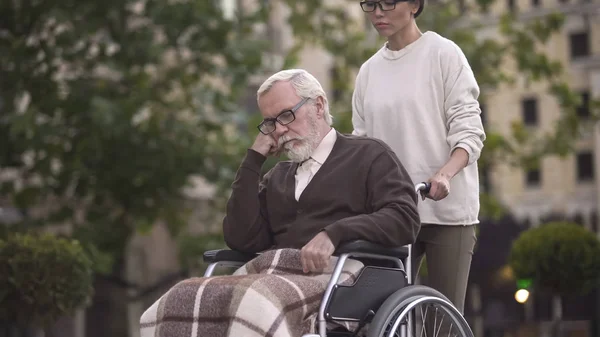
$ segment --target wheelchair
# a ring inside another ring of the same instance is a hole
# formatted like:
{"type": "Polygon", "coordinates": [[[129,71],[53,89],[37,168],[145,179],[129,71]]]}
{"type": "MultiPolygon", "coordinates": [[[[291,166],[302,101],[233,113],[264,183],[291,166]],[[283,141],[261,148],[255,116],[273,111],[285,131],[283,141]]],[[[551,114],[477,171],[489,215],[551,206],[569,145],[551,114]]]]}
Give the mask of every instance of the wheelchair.
{"type": "MultiPolygon", "coordinates": [[[[368,323],[366,337],[458,336],[463,337],[473,337],[473,333],[464,317],[444,295],[432,288],[413,284],[411,278],[410,245],[395,248],[383,247],[366,241],[358,240],[342,244],[333,254],[339,258],[326,288],[317,316],[318,334],[309,334],[301,337],[349,337],[358,336],[368,323]],[[363,261],[364,266],[353,284],[347,285],[338,284],[344,264],[350,257],[363,261]],[[339,323],[344,322],[353,323],[358,326],[353,332],[342,328],[328,329],[328,323],[339,323]],[[433,316],[429,316],[428,312],[434,312],[433,316]]],[[[260,254],[250,254],[224,249],[206,251],[203,255],[203,261],[209,264],[203,277],[211,277],[217,267],[239,268],[260,254]]],[[[426,183],[420,183],[415,186],[415,191],[428,191],[430,186],[426,183]]]]}

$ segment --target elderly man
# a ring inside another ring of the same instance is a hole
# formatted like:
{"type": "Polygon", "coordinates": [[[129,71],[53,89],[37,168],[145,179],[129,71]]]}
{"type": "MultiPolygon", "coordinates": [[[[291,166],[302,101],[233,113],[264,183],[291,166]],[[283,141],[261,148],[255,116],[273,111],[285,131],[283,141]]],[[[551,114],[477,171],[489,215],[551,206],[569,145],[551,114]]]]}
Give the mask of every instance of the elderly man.
{"type": "MultiPolygon", "coordinates": [[[[333,128],[326,95],[318,81],[305,70],[293,69],[279,72],[267,79],[258,90],[258,105],[264,118],[258,127],[260,132],[242,162],[234,181],[223,224],[225,242],[231,249],[251,253],[264,252],[231,276],[189,279],[176,285],[144,313],[141,320],[142,336],[297,336],[313,332],[315,315],[335,259],[332,255],[337,247],[344,242],[361,239],[386,246],[395,247],[413,243],[420,228],[416,195],[412,181],[392,150],[383,142],[370,138],[341,134],[333,128]],[[261,168],[268,157],[284,154],[291,160],[281,161],[261,178],[261,168]]],[[[352,260],[342,282],[351,282],[362,264],[352,260]]]]}

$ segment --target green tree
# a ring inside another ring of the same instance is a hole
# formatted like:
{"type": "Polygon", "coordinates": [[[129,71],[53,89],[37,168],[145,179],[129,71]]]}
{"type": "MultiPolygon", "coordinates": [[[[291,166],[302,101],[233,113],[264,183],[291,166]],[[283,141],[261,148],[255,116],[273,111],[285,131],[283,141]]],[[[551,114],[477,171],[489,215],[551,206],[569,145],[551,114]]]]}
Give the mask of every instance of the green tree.
{"type": "Polygon", "coordinates": [[[204,1],[167,3],[160,1],[115,1],[103,2],[89,0],[29,3],[20,1],[3,2],[0,8],[0,98],[2,115],[0,121],[0,164],[4,172],[12,173],[12,179],[3,179],[0,186],[3,195],[8,195],[15,207],[29,211],[25,225],[60,223],[68,219],[85,239],[102,241],[95,243],[105,250],[119,252],[134,229],[145,229],[162,218],[175,228],[182,223],[181,190],[191,175],[201,175],[214,182],[229,179],[239,151],[238,138],[229,136],[224,125],[231,122],[230,114],[239,110],[235,101],[244,90],[247,76],[261,65],[261,41],[247,39],[250,25],[258,17],[252,13],[237,21],[225,20],[216,2],[204,1]],[[37,205],[47,208],[37,218],[33,210],[37,205]]]}
{"type": "Polygon", "coordinates": [[[552,222],[523,232],[514,242],[509,257],[509,263],[517,279],[531,280],[533,284],[533,291],[549,294],[553,297],[553,304],[555,331],[555,335],[559,335],[562,316],[561,297],[571,295],[585,295],[600,284],[600,242],[595,234],[575,223],[559,222],[552,222]]]}
{"type": "MultiPolygon", "coordinates": [[[[235,135],[234,115],[241,112],[237,101],[246,90],[247,77],[261,67],[263,43],[250,29],[257,20],[264,21],[262,8],[241,13],[236,20],[225,18],[220,1],[98,1],[94,0],[34,1],[3,1],[0,6],[0,195],[26,214],[25,220],[11,227],[10,231],[24,231],[56,224],[69,225],[73,233],[96,260],[95,268],[118,280],[124,267],[123,252],[134,232],[147,230],[159,220],[163,220],[175,235],[186,223],[187,209],[182,188],[189,184],[189,176],[199,175],[216,184],[229,185],[246,140],[235,135]]],[[[104,335],[122,335],[119,330],[104,335]]],[[[107,326],[121,326],[113,322],[107,326]]]]}
{"type": "Polygon", "coordinates": [[[18,234],[9,236],[5,241],[0,239],[0,272],[3,276],[0,280],[0,326],[6,325],[21,329],[26,328],[43,329],[49,326],[62,316],[71,314],[88,300],[92,294],[92,262],[84,252],[79,243],[75,240],[59,238],[49,234],[39,235],[25,235],[18,234]]]}

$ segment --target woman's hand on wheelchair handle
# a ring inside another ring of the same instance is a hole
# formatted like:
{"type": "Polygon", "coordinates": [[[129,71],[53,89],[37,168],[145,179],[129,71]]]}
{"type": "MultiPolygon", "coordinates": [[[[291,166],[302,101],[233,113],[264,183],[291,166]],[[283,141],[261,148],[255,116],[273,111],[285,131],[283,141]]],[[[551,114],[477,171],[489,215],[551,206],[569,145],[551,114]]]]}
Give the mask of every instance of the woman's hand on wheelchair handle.
{"type": "Polygon", "coordinates": [[[450,177],[442,173],[438,172],[431,178],[428,181],[431,185],[429,192],[426,196],[422,195],[423,199],[427,197],[436,201],[442,200],[448,196],[450,192],[450,177]]]}
{"type": "Polygon", "coordinates": [[[318,234],[301,249],[301,261],[304,273],[313,272],[321,272],[328,266],[330,258],[336,249],[326,232],[323,231],[318,234]]]}

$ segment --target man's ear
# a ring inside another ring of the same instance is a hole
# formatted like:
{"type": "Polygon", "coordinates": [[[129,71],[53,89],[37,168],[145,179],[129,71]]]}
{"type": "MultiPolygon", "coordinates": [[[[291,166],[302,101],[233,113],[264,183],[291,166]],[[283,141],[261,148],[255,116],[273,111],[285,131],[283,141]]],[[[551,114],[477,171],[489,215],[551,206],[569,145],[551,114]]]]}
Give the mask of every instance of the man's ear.
{"type": "Polygon", "coordinates": [[[324,118],[324,100],[322,96],[318,96],[316,100],[317,116],[321,117],[319,118],[324,118]]]}

